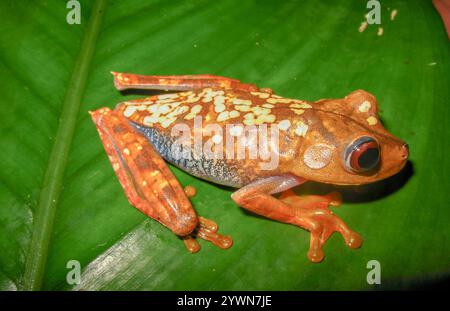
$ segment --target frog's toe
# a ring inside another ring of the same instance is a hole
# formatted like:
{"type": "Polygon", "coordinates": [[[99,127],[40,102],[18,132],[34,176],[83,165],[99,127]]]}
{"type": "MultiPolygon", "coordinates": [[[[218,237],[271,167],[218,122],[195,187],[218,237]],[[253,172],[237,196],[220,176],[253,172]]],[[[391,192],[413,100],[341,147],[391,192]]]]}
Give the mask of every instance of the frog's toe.
{"type": "Polygon", "coordinates": [[[201,247],[197,240],[194,238],[199,238],[210,242],[222,249],[226,249],[231,247],[233,243],[232,237],[218,233],[218,225],[213,221],[202,217],[198,217],[199,221],[199,224],[196,230],[192,234],[188,236],[183,238],[186,247],[191,253],[195,253],[199,251],[201,247]]]}
{"type": "Polygon", "coordinates": [[[333,214],[331,214],[328,221],[329,230],[333,232],[339,232],[343,237],[346,245],[350,248],[355,249],[359,248],[362,244],[363,240],[359,234],[353,231],[337,216],[333,214]]]}
{"type": "Polygon", "coordinates": [[[329,238],[335,232],[340,233],[343,237],[346,245],[350,248],[355,249],[360,247],[362,243],[362,239],[359,234],[349,229],[345,222],[332,212],[328,206],[338,206],[341,202],[341,196],[336,191],[324,196],[305,196],[301,197],[291,193],[289,193],[281,198],[283,202],[291,206],[295,211],[295,216],[291,223],[310,231],[311,236],[310,247],[307,256],[312,262],[321,262],[324,258],[323,246],[329,238]]]}
{"type": "Polygon", "coordinates": [[[189,235],[188,236],[182,237],[184,243],[187,249],[190,253],[194,253],[198,252],[201,248],[200,244],[198,242],[193,236],[189,235]]]}
{"type": "Polygon", "coordinates": [[[220,248],[225,249],[230,248],[233,242],[230,236],[223,235],[218,233],[218,225],[213,221],[199,216],[199,223],[200,225],[196,235],[201,239],[209,241],[220,248]]]}
{"type": "Polygon", "coordinates": [[[192,186],[189,185],[184,188],[184,191],[187,197],[190,198],[195,196],[197,192],[196,188],[193,186],[192,186]]]}
{"type": "Polygon", "coordinates": [[[329,204],[330,205],[334,207],[340,206],[342,203],[342,196],[339,192],[335,191],[323,196],[328,202],[329,204]]]}
{"type": "Polygon", "coordinates": [[[361,247],[363,241],[361,237],[358,233],[351,231],[352,232],[348,234],[345,240],[346,244],[349,248],[356,249],[360,247],[361,247]]]}
{"type": "Polygon", "coordinates": [[[317,213],[302,218],[301,222],[304,224],[310,224],[310,226],[302,226],[306,229],[310,231],[311,238],[310,243],[310,248],[307,254],[309,260],[316,263],[322,261],[324,257],[323,247],[330,236],[335,232],[339,232],[343,237],[346,245],[350,248],[355,249],[360,247],[362,243],[362,239],[359,234],[349,229],[343,221],[335,215],[330,212],[324,215],[323,212],[323,207],[317,209],[317,213]]]}
{"type": "Polygon", "coordinates": [[[307,254],[308,259],[312,262],[317,263],[319,263],[323,261],[324,257],[324,253],[321,247],[317,249],[310,249],[307,254]]]}
{"type": "Polygon", "coordinates": [[[321,241],[320,237],[321,233],[320,232],[316,230],[312,230],[311,233],[310,243],[310,247],[307,254],[308,259],[313,262],[316,263],[323,261],[324,257],[325,256],[322,248],[323,244],[321,241]]]}

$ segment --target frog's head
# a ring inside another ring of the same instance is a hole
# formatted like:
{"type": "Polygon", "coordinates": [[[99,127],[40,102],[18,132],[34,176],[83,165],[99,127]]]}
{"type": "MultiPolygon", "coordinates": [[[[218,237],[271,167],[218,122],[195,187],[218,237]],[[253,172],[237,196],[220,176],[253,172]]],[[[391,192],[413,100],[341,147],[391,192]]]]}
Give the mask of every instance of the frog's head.
{"type": "Polygon", "coordinates": [[[299,151],[299,155],[293,169],[295,174],[314,181],[343,185],[357,185],[369,183],[389,177],[399,172],[407,162],[408,154],[408,147],[405,142],[395,137],[384,128],[378,116],[378,107],[374,96],[362,90],[358,90],[339,100],[333,99],[318,101],[304,114],[307,130],[302,144],[299,151]]]}

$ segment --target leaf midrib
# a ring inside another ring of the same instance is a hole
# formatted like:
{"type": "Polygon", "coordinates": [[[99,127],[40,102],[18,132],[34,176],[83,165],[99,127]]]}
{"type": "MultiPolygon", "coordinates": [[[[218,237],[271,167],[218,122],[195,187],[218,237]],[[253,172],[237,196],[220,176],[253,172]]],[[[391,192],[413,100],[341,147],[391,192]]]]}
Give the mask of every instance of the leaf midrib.
{"type": "Polygon", "coordinates": [[[36,210],[34,216],[34,221],[30,247],[27,255],[22,290],[37,290],[41,289],[44,275],[55,214],[62,188],[63,180],[77,119],[81,104],[81,100],[84,93],[89,70],[106,5],[108,0],[96,0],[93,6],[92,11],[68,85],[63,103],[58,129],[48,162],[36,210]]]}

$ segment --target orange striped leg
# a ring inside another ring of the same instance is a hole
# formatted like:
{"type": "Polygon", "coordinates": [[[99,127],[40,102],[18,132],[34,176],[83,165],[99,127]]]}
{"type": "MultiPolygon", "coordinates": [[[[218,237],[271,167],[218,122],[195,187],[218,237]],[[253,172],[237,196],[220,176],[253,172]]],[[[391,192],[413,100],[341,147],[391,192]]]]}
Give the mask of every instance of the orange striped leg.
{"type": "Polygon", "coordinates": [[[236,89],[244,91],[258,91],[258,89],[255,85],[242,83],[238,80],[214,75],[191,75],[169,76],[151,76],[123,73],[111,72],[114,76],[114,82],[115,86],[118,90],[135,89],[153,90],[174,91],[188,91],[211,87],[212,88],[236,89]]]}
{"type": "Polygon", "coordinates": [[[322,248],[325,243],[332,233],[338,231],[343,237],[348,247],[352,248],[356,248],[360,247],[362,240],[358,234],[350,230],[344,222],[329,210],[329,205],[334,206],[338,206],[341,201],[340,195],[336,193],[331,193],[327,195],[323,196],[314,195],[301,197],[296,195],[293,191],[288,191],[281,195],[280,199],[273,198],[270,194],[281,192],[300,184],[305,181],[295,176],[286,174],[286,175],[269,177],[243,187],[232,195],[233,200],[239,205],[257,214],[282,222],[296,225],[310,231],[311,237],[308,258],[313,262],[319,262],[323,260],[324,256],[322,248]]]}
{"type": "MultiPolygon", "coordinates": [[[[116,174],[131,204],[148,216],[158,221],[178,235],[182,237],[190,235],[199,227],[200,233],[202,222],[196,214],[185,192],[162,158],[154,149],[145,137],[136,132],[124,117],[108,108],[102,108],[90,113],[96,126],[103,144],[116,174]]],[[[216,233],[211,239],[214,244],[222,246],[224,237],[216,233]]]]}

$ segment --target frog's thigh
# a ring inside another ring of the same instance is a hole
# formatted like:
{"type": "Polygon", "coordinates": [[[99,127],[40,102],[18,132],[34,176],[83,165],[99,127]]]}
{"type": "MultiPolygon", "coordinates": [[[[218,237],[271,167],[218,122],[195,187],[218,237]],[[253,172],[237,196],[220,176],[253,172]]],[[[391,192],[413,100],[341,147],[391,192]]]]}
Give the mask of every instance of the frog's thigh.
{"type": "Polygon", "coordinates": [[[107,108],[102,108],[91,113],[93,119],[96,125],[102,141],[113,167],[130,203],[148,216],[158,221],[179,236],[185,236],[191,233],[198,224],[198,218],[192,206],[183,189],[164,161],[145,138],[138,133],[128,122],[124,117],[107,108]]]}
{"type": "Polygon", "coordinates": [[[145,75],[111,72],[114,76],[114,85],[118,90],[135,89],[157,90],[172,91],[190,91],[205,88],[219,88],[238,89],[246,91],[258,91],[258,89],[255,85],[242,83],[238,80],[225,77],[205,74],[199,75],[160,76],[145,75]]]}
{"type": "Polygon", "coordinates": [[[282,195],[279,199],[273,198],[270,194],[281,192],[300,184],[306,181],[292,175],[286,174],[261,179],[242,188],[232,195],[233,200],[239,205],[257,214],[279,221],[296,225],[301,227],[311,232],[310,249],[308,253],[308,258],[314,262],[320,262],[324,256],[322,249],[323,245],[331,234],[336,231],[342,234],[347,245],[352,248],[356,248],[360,246],[362,241],[358,234],[350,230],[343,221],[331,212],[328,208],[329,205],[337,206],[340,202],[340,197],[334,193],[324,196],[309,196],[301,197],[296,195],[292,192],[282,195]]]}

